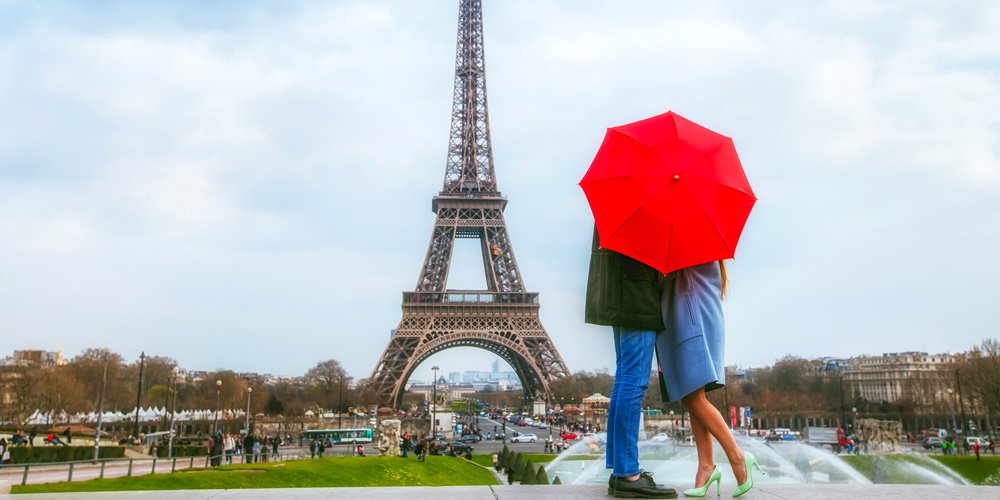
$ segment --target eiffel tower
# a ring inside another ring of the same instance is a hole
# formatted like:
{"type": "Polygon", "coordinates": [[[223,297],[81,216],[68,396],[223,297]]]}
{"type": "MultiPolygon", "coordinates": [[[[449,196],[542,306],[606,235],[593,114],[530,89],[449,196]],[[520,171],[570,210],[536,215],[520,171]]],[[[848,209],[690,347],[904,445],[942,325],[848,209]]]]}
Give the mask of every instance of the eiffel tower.
{"type": "Polygon", "coordinates": [[[430,356],[449,348],[466,346],[480,348],[496,354],[513,368],[521,380],[526,401],[549,393],[549,381],[570,373],[540,321],[538,293],[527,292],[517,265],[503,213],[508,200],[497,190],[489,128],[485,76],[481,0],[461,0],[458,27],[457,55],[450,137],[443,189],[431,202],[436,219],[429,245],[414,291],[403,293],[401,321],[369,378],[369,386],[382,404],[398,408],[401,404],[406,382],[415,368],[430,356]],[[446,288],[455,238],[476,238],[480,240],[487,290],[451,290],[446,288]]]}

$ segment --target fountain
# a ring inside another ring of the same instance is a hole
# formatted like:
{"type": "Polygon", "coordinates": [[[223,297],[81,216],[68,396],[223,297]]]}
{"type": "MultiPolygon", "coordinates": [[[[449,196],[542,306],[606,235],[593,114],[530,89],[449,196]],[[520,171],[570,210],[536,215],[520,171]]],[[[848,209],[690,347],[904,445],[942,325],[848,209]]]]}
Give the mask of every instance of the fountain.
{"type": "MultiPolygon", "coordinates": [[[[795,441],[766,442],[760,439],[737,434],[736,439],[741,448],[754,454],[768,475],[755,477],[761,484],[800,484],[804,483],[843,484],[899,483],[918,484],[969,484],[966,480],[943,465],[918,453],[886,455],[865,455],[858,459],[860,468],[872,471],[868,477],[830,450],[795,441]]],[[[574,444],[545,467],[549,478],[559,477],[562,484],[606,483],[611,471],[606,469],[603,451],[606,435],[602,433],[574,444]]],[[[681,485],[690,483],[697,469],[697,455],[694,447],[672,442],[639,441],[639,450],[642,467],[654,473],[657,480],[670,484],[681,485]]],[[[720,447],[716,444],[714,451],[719,469],[726,481],[732,482],[733,473],[720,447]]],[[[875,439],[879,450],[895,449],[875,439]]],[[[869,432],[869,440],[878,434],[869,432]]],[[[869,441],[870,449],[874,442],[869,441]]]]}

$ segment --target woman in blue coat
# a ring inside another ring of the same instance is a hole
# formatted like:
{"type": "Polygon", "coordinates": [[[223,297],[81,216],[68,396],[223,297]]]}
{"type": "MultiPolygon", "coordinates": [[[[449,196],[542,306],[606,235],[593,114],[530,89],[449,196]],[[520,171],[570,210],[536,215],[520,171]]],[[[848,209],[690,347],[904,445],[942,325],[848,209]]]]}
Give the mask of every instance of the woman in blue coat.
{"type": "Polygon", "coordinates": [[[740,496],[752,488],[751,468],[755,467],[763,472],[752,454],[741,450],[735,441],[722,415],[706,398],[706,392],[725,387],[724,353],[725,328],[721,301],[725,294],[726,276],[724,263],[720,261],[706,263],[677,270],[662,294],[662,311],[666,330],[657,337],[656,343],[658,360],[662,376],[662,393],[665,401],[681,401],[691,415],[691,427],[698,454],[699,466],[695,481],[696,488],[684,491],[685,496],[704,496],[714,481],[718,492],[722,476],[715,466],[712,445],[713,437],[720,443],[733,469],[738,485],[732,496],[740,496]]]}

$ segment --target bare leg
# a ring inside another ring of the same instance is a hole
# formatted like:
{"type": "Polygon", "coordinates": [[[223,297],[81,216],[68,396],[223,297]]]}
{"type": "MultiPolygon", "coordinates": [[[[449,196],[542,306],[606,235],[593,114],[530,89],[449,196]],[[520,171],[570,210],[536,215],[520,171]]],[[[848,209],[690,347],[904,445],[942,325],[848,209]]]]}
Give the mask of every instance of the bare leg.
{"type": "Polygon", "coordinates": [[[693,435],[698,457],[698,468],[695,481],[695,487],[700,487],[705,484],[715,467],[713,455],[712,438],[707,430],[692,413],[691,420],[691,428],[693,435]]]}
{"type": "Polygon", "coordinates": [[[721,445],[732,467],[738,484],[742,484],[746,481],[747,473],[742,450],[737,445],[721,413],[708,401],[703,388],[690,394],[681,400],[692,416],[692,422],[696,419],[721,445]]]}

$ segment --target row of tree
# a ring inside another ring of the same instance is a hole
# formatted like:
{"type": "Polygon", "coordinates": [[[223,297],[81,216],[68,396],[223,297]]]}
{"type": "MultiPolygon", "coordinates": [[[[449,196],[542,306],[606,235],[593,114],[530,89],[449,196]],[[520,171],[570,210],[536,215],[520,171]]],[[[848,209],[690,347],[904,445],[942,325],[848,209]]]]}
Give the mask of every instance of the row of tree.
{"type": "Polygon", "coordinates": [[[249,398],[252,413],[272,415],[302,415],[305,411],[344,408],[358,403],[362,395],[350,386],[350,379],[337,360],[320,361],[302,377],[268,383],[260,377],[239,375],[229,370],[222,370],[206,373],[197,378],[180,375],[176,361],[167,357],[146,356],[142,363],[142,386],[139,385],[140,361],[127,362],[118,354],[106,348],[87,349],[64,364],[47,368],[27,367],[5,367],[1,372],[4,392],[10,392],[0,399],[7,402],[0,410],[4,420],[22,423],[37,409],[63,411],[69,414],[97,411],[103,394],[103,411],[131,411],[138,403],[144,407],[161,407],[180,410],[225,408],[245,409],[249,398]]]}
{"type": "MultiPolygon", "coordinates": [[[[218,402],[223,408],[246,408],[249,391],[252,414],[301,415],[307,410],[339,409],[376,404],[373,395],[362,390],[365,381],[352,385],[343,367],[335,360],[320,361],[302,377],[271,382],[252,376],[242,377],[231,371],[222,370],[205,374],[197,379],[177,376],[177,362],[167,357],[147,356],[142,367],[142,385],[139,389],[139,362],[126,362],[120,355],[105,348],[86,350],[63,365],[45,369],[7,368],[3,376],[7,405],[2,410],[6,420],[22,421],[37,409],[56,409],[71,413],[96,411],[103,391],[105,411],[128,411],[134,408],[138,397],[142,406],[173,407],[175,397],[178,409],[213,409],[218,402]]],[[[863,400],[855,396],[837,373],[815,370],[811,361],[791,356],[783,357],[772,366],[756,370],[751,380],[731,383],[723,390],[710,393],[710,399],[722,409],[727,405],[752,406],[756,412],[791,415],[842,412],[845,406],[867,414],[897,415],[901,418],[942,411],[939,404],[919,395],[940,392],[941,384],[961,385],[970,410],[989,418],[1000,414],[1000,340],[989,339],[959,357],[952,372],[908,379],[908,397],[891,403],[863,400]]],[[[550,405],[580,405],[584,397],[597,393],[610,396],[615,377],[606,371],[581,371],[551,382],[550,405]]],[[[477,398],[497,407],[517,407],[523,405],[520,391],[500,391],[477,394],[477,398]]],[[[653,373],[642,406],[680,411],[680,405],[661,403],[657,376],[653,373]]],[[[422,402],[422,395],[404,397],[404,406],[417,408],[422,402]]]]}

